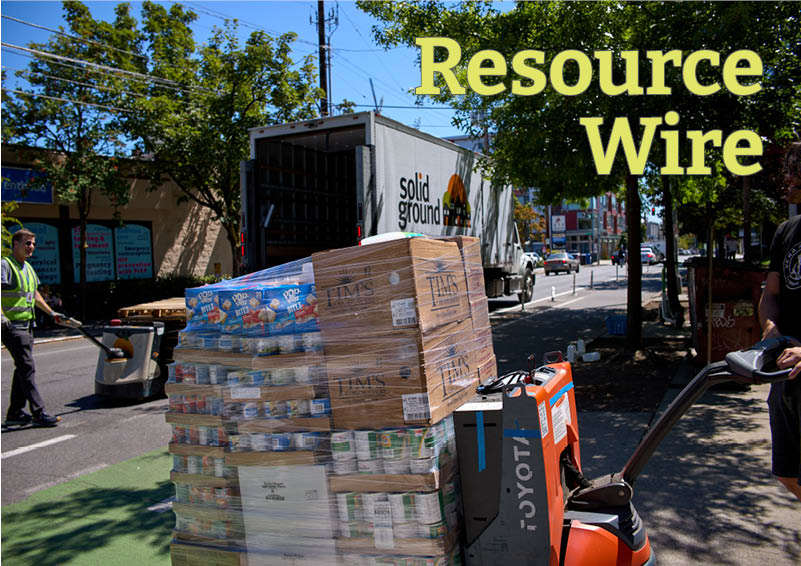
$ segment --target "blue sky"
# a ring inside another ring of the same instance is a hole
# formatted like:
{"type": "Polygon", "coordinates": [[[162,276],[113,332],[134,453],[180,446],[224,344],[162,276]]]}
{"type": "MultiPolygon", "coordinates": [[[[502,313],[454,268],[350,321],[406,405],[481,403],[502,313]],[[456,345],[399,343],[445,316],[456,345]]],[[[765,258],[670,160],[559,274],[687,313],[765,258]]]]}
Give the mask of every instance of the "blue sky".
{"type": "MultiPolygon", "coordinates": [[[[371,29],[375,21],[356,7],[355,2],[326,0],[326,11],[339,8],[339,25],[331,36],[332,54],[332,100],[339,103],[344,97],[358,104],[357,110],[367,110],[373,108],[373,97],[369,81],[372,77],[377,100],[383,99],[382,114],[440,137],[461,135],[450,123],[453,113],[439,105],[425,103],[433,109],[395,108],[391,106],[415,106],[416,98],[410,91],[419,84],[420,76],[416,62],[417,50],[402,47],[387,51],[373,43],[371,29]]],[[[182,3],[199,16],[193,27],[197,41],[205,41],[214,26],[222,27],[225,18],[240,19],[240,33],[243,39],[256,29],[267,31],[272,35],[292,31],[299,35],[294,50],[296,61],[301,55],[314,54],[317,63],[317,29],[309,20],[316,17],[317,1],[188,1],[182,3]]],[[[22,23],[6,18],[1,19],[3,45],[25,46],[30,42],[43,43],[53,34],[43,28],[57,29],[64,25],[61,2],[5,0],[0,5],[1,14],[26,22],[22,23]]],[[[26,68],[30,59],[11,48],[4,46],[2,50],[2,66],[9,78],[8,87],[15,83],[14,71],[26,68]]],[[[96,19],[113,21],[116,2],[87,1],[87,5],[96,19]]],[[[132,1],[133,13],[139,18],[138,2],[132,1]]],[[[173,2],[160,2],[167,5],[173,2]]]]}

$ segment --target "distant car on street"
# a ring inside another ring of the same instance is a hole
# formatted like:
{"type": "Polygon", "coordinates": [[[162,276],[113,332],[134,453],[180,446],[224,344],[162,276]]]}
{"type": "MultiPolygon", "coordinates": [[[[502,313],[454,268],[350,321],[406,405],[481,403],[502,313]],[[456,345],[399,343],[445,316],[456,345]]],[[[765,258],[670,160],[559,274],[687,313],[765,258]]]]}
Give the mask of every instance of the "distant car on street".
{"type": "Polygon", "coordinates": [[[572,271],[579,272],[580,268],[580,263],[578,259],[571,254],[564,252],[557,252],[549,255],[544,264],[545,275],[547,276],[551,273],[558,273],[563,271],[569,274],[572,271]]]}
{"type": "Polygon", "coordinates": [[[525,255],[531,259],[533,264],[535,268],[544,266],[544,261],[542,257],[538,253],[534,252],[525,252],[525,255]]]}
{"type": "Polygon", "coordinates": [[[659,257],[653,249],[649,247],[641,247],[641,262],[650,265],[656,264],[660,261],[659,257]]]}
{"type": "Polygon", "coordinates": [[[625,258],[626,260],[625,252],[621,250],[617,250],[613,252],[611,257],[612,265],[621,265],[621,266],[625,264],[625,258]]]}

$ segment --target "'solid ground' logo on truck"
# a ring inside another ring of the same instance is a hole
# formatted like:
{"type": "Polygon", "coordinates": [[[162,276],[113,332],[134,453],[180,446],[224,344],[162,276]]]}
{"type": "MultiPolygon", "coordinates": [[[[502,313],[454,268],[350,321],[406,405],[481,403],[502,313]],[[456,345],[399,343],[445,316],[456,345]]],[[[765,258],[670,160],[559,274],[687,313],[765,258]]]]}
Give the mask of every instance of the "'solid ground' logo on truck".
{"type": "Polygon", "coordinates": [[[405,230],[409,223],[419,224],[442,225],[442,213],[438,197],[435,204],[430,203],[430,184],[429,175],[425,176],[424,182],[422,173],[416,172],[412,178],[400,178],[400,201],[398,205],[398,225],[400,230],[405,230]]]}
{"type": "Polygon", "coordinates": [[[458,174],[453,174],[448,183],[448,187],[443,199],[443,224],[447,226],[471,227],[471,212],[466,190],[463,180],[458,174]]]}

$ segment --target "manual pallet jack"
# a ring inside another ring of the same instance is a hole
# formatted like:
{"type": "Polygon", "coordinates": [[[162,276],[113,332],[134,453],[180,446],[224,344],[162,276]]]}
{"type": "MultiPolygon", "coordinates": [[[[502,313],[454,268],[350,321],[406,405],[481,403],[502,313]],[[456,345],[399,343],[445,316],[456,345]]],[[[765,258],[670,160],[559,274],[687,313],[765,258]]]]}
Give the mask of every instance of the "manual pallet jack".
{"type": "Polygon", "coordinates": [[[478,388],[479,396],[458,409],[454,414],[465,526],[467,566],[652,566],[657,563],[644,526],[632,503],[633,484],[657,447],[682,415],[713,385],[731,381],[747,384],[771,383],[787,379],[790,370],[766,371],[790,342],[785,338],[765,340],[748,349],[727,354],[725,361],[710,364],[698,373],[648,431],[621,471],[590,480],[582,476],[576,407],[570,363],[564,362],[560,352],[546,353],[544,366],[505,375],[478,388]]]}

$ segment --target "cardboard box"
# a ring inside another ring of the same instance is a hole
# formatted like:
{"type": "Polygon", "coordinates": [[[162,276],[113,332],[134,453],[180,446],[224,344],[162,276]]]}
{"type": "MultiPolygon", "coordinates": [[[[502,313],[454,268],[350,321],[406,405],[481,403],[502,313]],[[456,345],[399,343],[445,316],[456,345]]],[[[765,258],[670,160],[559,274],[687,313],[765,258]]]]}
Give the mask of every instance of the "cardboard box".
{"type": "Polygon", "coordinates": [[[481,365],[487,362],[490,358],[494,358],[494,351],[491,327],[478,330],[474,333],[475,337],[475,342],[476,360],[478,365],[481,365]]]}
{"type": "Polygon", "coordinates": [[[486,297],[482,258],[481,255],[481,243],[479,238],[466,236],[451,236],[442,238],[445,241],[450,241],[456,243],[460,250],[465,269],[469,297],[471,301],[486,297]]]}
{"type": "Polygon", "coordinates": [[[484,296],[476,300],[470,299],[470,305],[471,317],[473,324],[473,328],[476,330],[487,330],[491,325],[488,308],[488,299],[484,296]]]}
{"type": "Polygon", "coordinates": [[[470,315],[464,265],[457,245],[452,242],[423,238],[411,238],[335,250],[313,254],[312,259],[317,289],[319,317],[323,340],[326,346],[333,344],[344,345],[381,335],[403,332],[412,329],[425,334],[441,326],[468,319],[470,315]]]}
{"type": "Polygon", "coordinates": [[[488,360],[479,364],[478,369],[480,383],[485,384],[497,378],[498,377],[497,362],[494,355],[488,360]]]}
{"type": "Polygon", "coordinates": [[[408,330],[404,337],[407,345],[401,345],[400,336],[387,348],[378,338],[373,348],[359,351],[335,348],[327,349],[327,368],[334,429],[377,428],[434,424],[447,416],[472,396],[478,380],[478,368],[476,356],[476,343],[471,320],[451,324],[427,335],[408,330]]]}
{"type": "Polygon", "coordinates": [[[328,564],[323,560],[334,560],[336,555],[334,540],[337,531],[331,501],[336,499],[329,489],[325,466],[319,465],[291,465],[270,467],[254,465],[239,467],[239,478],[245,528],[245,540],[249,553],[249,564],[328,564]]]}

